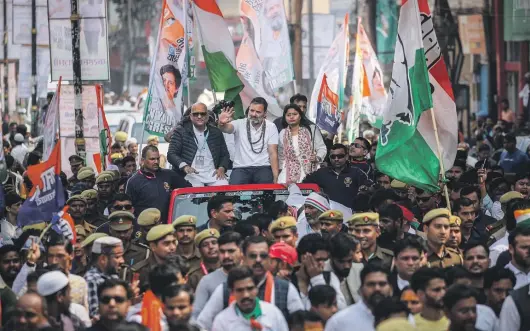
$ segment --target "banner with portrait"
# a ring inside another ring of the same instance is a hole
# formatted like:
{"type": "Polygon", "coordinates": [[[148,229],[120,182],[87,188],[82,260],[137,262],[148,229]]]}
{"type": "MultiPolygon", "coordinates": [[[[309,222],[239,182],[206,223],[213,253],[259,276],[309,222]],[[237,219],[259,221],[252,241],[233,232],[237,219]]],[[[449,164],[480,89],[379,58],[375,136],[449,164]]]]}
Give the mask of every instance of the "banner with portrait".
{"type": "Polygon", "coordinates": [[[145,129],[149,134],[162,136],[172,130],[181,119],[183,111],[183,91],[188,79],[188,63],[186,42],[189,36],[185,28],[187,16],[191,14],[186,12],[184,5],[185,0],[164,0],[160,20],[158,36],[150,74],[148,95],[144,110],[144,123],[145,129]]]}

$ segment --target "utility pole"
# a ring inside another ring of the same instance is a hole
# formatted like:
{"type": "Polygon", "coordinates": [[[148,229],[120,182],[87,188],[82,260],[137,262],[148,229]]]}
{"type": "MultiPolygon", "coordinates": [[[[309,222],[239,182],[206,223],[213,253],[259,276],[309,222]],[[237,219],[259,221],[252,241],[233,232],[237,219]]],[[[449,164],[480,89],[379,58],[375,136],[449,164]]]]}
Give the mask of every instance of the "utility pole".
{"type": "Polygon", "coordinates": [[[303,69],[302,62],[302,35],[301,20],[302,14],[303,0],[294,0],[294,20],[293,24],[294,30],[294,43],[293,48],[294,68],[295,72],[296,84],[298,87],[298,91],[300,91],[302,86],[303,69]]]}
{"type": "Polygon", "coordinates": [[[7,12],[7,0],[3,0],[3,24],[4,34],[3,39],[4,43],[3,48],[4,46],[4,75],[3,80],[4,84],[3,99],[3,105],[4,117],[7,117],[9,115],[8,92],[8,72],[9,68],[8,63],[8,35],[7,12]]]}
{"type": "Polygon", "coordinates": [[[32,74],[31,78],[32,92],[31,110],[32,122],[32,127],[31,131],[34,138],[38,135],[38,117],[37,92],[37,46],[36,13],[36,0],[32,0],[32,6],[31,10],[32,14],[32,28],[31,32],[32,36],[31,44],[32,58],[32,74]]]}
{"type": "Polygon", "coordinates": [[[314,24],[313,17],[314,19],[313,10],[313,0],[309,0],[308,6],[309,34],[309,69],[310,73],[309,78],[310,76],[309,85],[309,90],[311,90],[314,84],[314,78],[315,80],[314,73],[314,24]]]}
{"type": "Polygon", "coordinates": [[[86,161],[86,149],[85,144],[82,105],[82,82],[81,73],[80,50],[80,17],[78,13],[78,0],[71,0],[71,18],[70,16],[71,24],[72,46],[73,70],[74,96],[75,122],[75,142],[76,154],[86,161]]]}

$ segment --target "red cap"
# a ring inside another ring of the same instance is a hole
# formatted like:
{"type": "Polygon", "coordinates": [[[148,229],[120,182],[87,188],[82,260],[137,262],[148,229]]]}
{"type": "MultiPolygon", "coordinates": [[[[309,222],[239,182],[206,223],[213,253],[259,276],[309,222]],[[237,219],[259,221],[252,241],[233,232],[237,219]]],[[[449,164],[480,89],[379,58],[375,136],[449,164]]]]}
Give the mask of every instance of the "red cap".
{"type": "Polygon", "coordinates": [[[297,252],[295,248],[283,242],[279,242],[274,244],[270,247],[269,254],[270,258],[277,258],[288,264],[292,266],[297,261],[298,257],[297,252]]]}
{"type": "Polygon", "coordinates": [[[404,219],[408,222],[412,222],[414,218],[414,214],[407,208],[403,206],[399,205],[398,205],[401,209],[402,210],[404,219]]]}

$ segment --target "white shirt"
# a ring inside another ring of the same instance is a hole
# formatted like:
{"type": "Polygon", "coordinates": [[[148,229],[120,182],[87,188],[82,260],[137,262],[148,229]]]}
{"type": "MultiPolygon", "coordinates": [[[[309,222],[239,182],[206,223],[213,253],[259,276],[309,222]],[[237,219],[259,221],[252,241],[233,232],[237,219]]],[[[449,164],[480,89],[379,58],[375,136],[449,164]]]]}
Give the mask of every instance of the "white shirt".
{"type": "Polygon", "coordinates": [[[325,326],[325,331],[343,331],[350,330],[375,331],[374,324],[374,317],[371,311],[365,304],[363,300],[349,307],[338,312],[328,320],[325,326]]]}
{"type": "Polygon", "coordinates": [[[510,269],[515,275],[516,279],[516,283],[514,287],[514,291],[515,290],[524,286],[530,283],[530,271],[529,273],[525,273],[522,271],[518,269],[511,262],[506,265],[506,269],[510,269]]]}
{"type": "Polygon", "coordinates": [[[91,326],[91,320],[88,313],[87,309],[81,305],[76,303],[71,302],[69,308],[69,312],[79,318],[85,327],[86,328],[92,327],[91,326]]]}
{"type": "MultiPolygon", "coordinates": [[[[237,312],[235,307],[235,303],[233,303],[228,307],[215,317],[211,331],[252,331],[249,320],[246,319],[237,312]]],[[[257,320],[262,326],[262,331],[289,331],[288,326],[282,313],[275,305],[261,301],[259,302],[262,314],[257,320]]]]}
{"type": "MultiPolygon", "coordinates": [[[[499,317],[499,321],[496,331],[503,331],[512,330],[516,331],[520,329],[521,323],[521,317],[518,310],[516,305],[511,295],[505,299],[505,300],[502,306],[501,312],[499,317]]],[[[530,292],[527,294],[530,295],[530,292]]]]}
{"type": "MultiPolygon", "coordinates": [[[[347,307],[346,300],[343,293],[342,294],[341,286],[340,282],[337,276],[332,272],[330,274],[330,280],[329,285],[334,288],[337,295],[336,300],[337,298],[337,307],[340,311],[347,307]]],[[[313,287],[319,285],[326,285],[326,281],[323,274],[320,274],[310,279],[310,283],[308,288],[308,292],[313,287]]],[[[300,293],[301,298],[306,310],[308,310],[311,308],[311,304],[308,296],[307,296],[302,293],[300,293]]]]}
{"type": "Polygon", "coordinates": [[[504,237],[500,239],[491,245],[489,259],[490,257],[490,264],[491,266],[495,266],[497,262],[498,258],[502,252],[507,251],[509,248],[509,243],[508,241],[509,233],[507,230],[504,236],[504,237]]]}
{"type": "Polygon", "coordinates": [[[21,144],[16,146],[12,149],[11,154],[12,157],[21,164],[22,164],[23,166],[25,157],[28,152],[28,150],[27,146],[23,143],[21,144]]]}
{"type": "Polygon", "coordinates": [[[1,237],[7,240],[16,238],[23,232],[17,226],[12,224],[5,218],[4,218],[0,220],[0,237],[1,237]]]}
{"type": "MultiPolygon", "coordinates": [[[[224,301],[223,284],[220,284],[215,290],[202,311],[200,313],[197,319],[197,323],[202,327],[208,330],[212,329],[212,323],[214,322],[214,318],[224,309],[224,301]]],[[[293,313],[296,311],[305,309],[301,299],[299,293],[292,283],[289,283],[289,286],[287,296],[287,306],[289,313],[293,313]]],[[[275,292],[273,287],[271,295],[271,302],[275,303],[275,292]]],[[[258,287],[262,286],[266,278],[264,278],[258,285],[258,287]]]]}
{"type": "Polygon", "coordinates": [[[494,311],[488,306],[480,304],[476,304],[477,312],[477,317],[475,325],[475,328],[481,331],[494,331],[497,326],[499,321],[494,311]]]}
{"type": "Polygon", "coordinates": [[[234,129],[235,151],[234,164],[233,168],[240,168],[266,166],[270,166],[271,165],[268,152],[268,145],[278,145],[279,141],[277,128],[272,121],[264,120],[263,124],[257,129],[250,125],[250,138],[252,142],[256,142],[251,146],[247,133],[247,126],[248,118],[232,121],[231,123],[234,129]],[[263,140],[260,140],[264,124],[266,125],[265,134],[263,140]],[[261,152],[256,154],[252,150],[252,146],[255,152],[261,152]],[[263,149],[261,148],[263,142],[263,149]]]}
{"type": "Polygon", "coordinates": [[[409,281],[402,279],[398,273],[397,278],[397,284],[400,291],[402,290],[410,284],[409,281]]]}
{"type": "Polygon", "coordinates": [[[213,183],[217,180],[215,176],[216,171],[213,158],[210,149],[206,140],[205,131],[197,130],[193,125],[193,130],[195,135],[197,146],[197,151],[191,165],[191,167],[197,170],[198,174],[188,174],[185,179],[191,182],[191,181],[195,180],[200,182],[204,184],[213,183]]]}

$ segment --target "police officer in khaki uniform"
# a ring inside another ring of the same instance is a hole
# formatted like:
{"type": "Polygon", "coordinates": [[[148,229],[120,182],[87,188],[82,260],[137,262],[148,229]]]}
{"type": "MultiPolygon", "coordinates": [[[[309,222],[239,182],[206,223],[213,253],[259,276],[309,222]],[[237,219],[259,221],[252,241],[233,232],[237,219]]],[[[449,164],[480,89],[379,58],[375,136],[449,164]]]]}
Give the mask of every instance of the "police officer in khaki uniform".
{"type": "Polygon", "coordinates": [[[177,255],[176,254],[177,242],[173,225],[169,224],[155,225],[146,235],[146,240],[151,251],[150,257],[132,266],[133,272],[139,273],[140,287],[142,292],[148,288],[148,277],[149,273],[156,265],[165,263],[169,259],[177,255]]]}
{"type": "Polygon", "coordinates": [[[77,177],[79,171],[82,166],[84,161],[81,157],[76,154],[72,154],[68,159],[70,164],[70,168],[73,174],[73,176],[69,178],[68,179],[68,188],[71,189],[74,185],[78,183],[79,181],[77,177]]]}
{"type": "MultiPolygon", "coordinates": [[[[486,230],[489,235],[487,245],[490,246],[501,238],[505,237],[506,233],[506,215],[502,219],[486,227],[486,230]]],[[[501,204],[501,208],[505,215],[507,211],[507,206],[513,201],[519,199],[524,199],[524,196],[519,192],[515,191],[511,191],[502,195],[499,200],[501,204]]]]}
{"type": "Polygon", "coordinates": [[[124,253],[124,260],[126,265],[131,266],[148,258],[149,256],[149,251],[146,246],[141,246],[133,242],[132,239],[134,218],[133,214],[127,211],[115,211],[109,215],[109,231],[111,236],[121,239],[123,243],[124,253]]]}
{"type": "Polygon", "coordinates": [[[98,212],[97,205],[97,191],[94,189],[89,189],[82,192],[81,194],[85,199],[87,203],[87,209],[85,218],[87,222],[97,227],[99,227],[104,224],[108,222],[108,219],[102,214],[98,212]]]}
{"type": "Polygon", "coordinates": [[[297,228],[297,222],[295,218],[291,216],[286,216],[278,218],[269,225],[269,232],[274,236],[274,242],[284,242],[290,246],[295,247],[298,239],[297,228]]]}
{"type": "Polygon", "coordinates": [[[462,264],[463,260],[462,257],[457,250],[447,247],[446,245],[450,235],[450,219],[451,215],[449,210],[445,208],[437,208],[426,213],[422,221],[423,229],[427,238],[427,266],[443,268],[462,264]]]}
{"type": "Polygon", "coordinates": [[[108,206],[111,200],[114,193],[114,177],[112,173],[106,172],[104,171],[97,176],[96,180],[96,184],[98,189],[97,196],[97,210],[99,214],[104,214],[105,210],[108,206]]]}
{"type": "Polygon", "coordinates": [[[347,221],[350,233],[360,241],[363,254],[363,259],[364,263],[368,263],[370,261],[379,261],[383,267],[390,269],[393,257],[393,252],[387,249],[385,249],[377,245],[377,238],[380,234],[379,221],[379,213],[365,212],[367,213],[357,213],[352,215],[347,221]]]}
{"type": "Polygon", "coordinates": [[[96,180],[95,178],[95,174],[94,170],[90,167],[82,167],[79,171],[77,175],[78,182],[82,182],[85,183],[88,188],[93,188],[95,185],[96,180]]]}
{"type": "Polygon", "coordinates": [[[214,271],[220,267],[218,239],[221,234],[215,229],[212,228],[204,230],[197,234],[194,240],[196,246],[202,256],[200,264],[194,268],[191,268],[188,274],[188,285],[195,290],[202,277],[214,271]]]}
{"type": "Polygon", "coordinates": [[[392,179],[390,186],[393,191],[402,199],[407,199],[408,195],[409,188],[410,186],[409,185],[398,180],[394,179],[393,181],[392,179]]]}
{"type": "Polygon", "coordinates": [[[87,236],[93,232],[97,228],[86,221],[85,217],[86,213],[87,203],[85,199],[82,195],[74,195],[68,199],[66,203],[69,207],[68,212],[72,218],[76,227],[81,226],[85,231],[87,236]]]}
{"type": "Polygon", "coordinates": [[[342,212],[338,210],[330,210],[321,214],[318,218],[321,224],[321,232],[330,236],[332,236],[341,231],[344,217],[342,212]]]}
{"type": "Polygon", "coordinates": [[[181,256],[188,262],[190,269],[196,268],[200,264],[201,260],[201,255],[199,251],[194,242],[194,239],[196,235],[196,229],[197,217],[190,215],[182,215],[173,221],[172,225],[175,229],[175,232],[178,243],[176,254],[181,256]]]}
{"type": "Polygon", "coordinates": [[[135,235],[135,242],[139,244],[147,245],[146,236],[149,231],[155,226],[160,224],[161,214],[159,210],[155,208],[148,208],[141,212],[138,216],[137,222],[139,229],[135,235]]]}
{"type": "Polygon", "coordinates": [[[447,247],[456,250],[459,254],[463,256],[460,246],[462,242],[461,224],[462,224],[461,218],[455,215],[451,215],[449,219],[450,229],[450,233],[449,238],[446,244],[447,247]]]}

